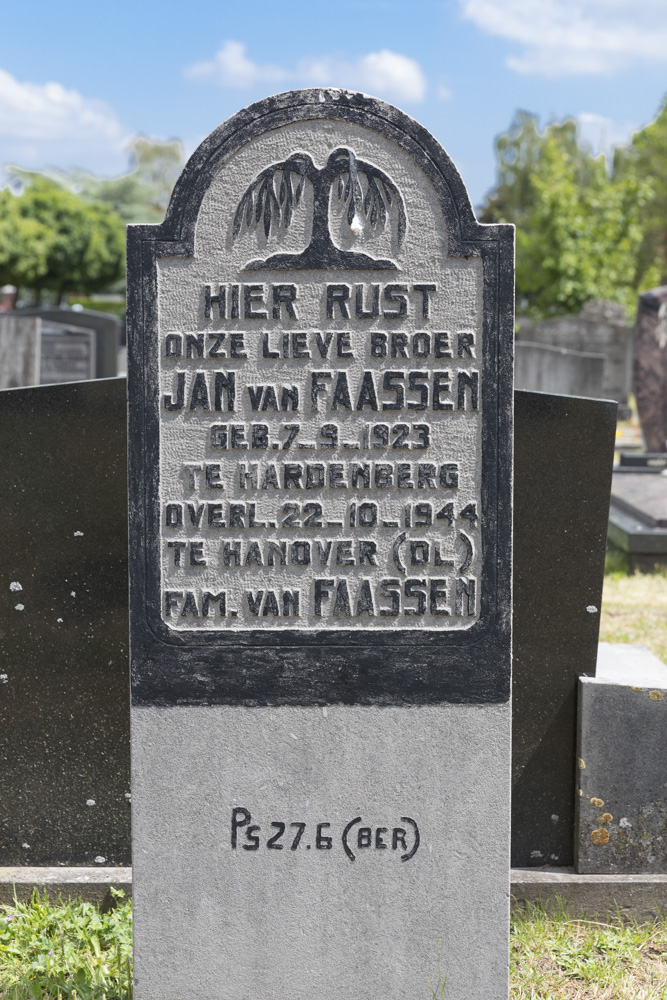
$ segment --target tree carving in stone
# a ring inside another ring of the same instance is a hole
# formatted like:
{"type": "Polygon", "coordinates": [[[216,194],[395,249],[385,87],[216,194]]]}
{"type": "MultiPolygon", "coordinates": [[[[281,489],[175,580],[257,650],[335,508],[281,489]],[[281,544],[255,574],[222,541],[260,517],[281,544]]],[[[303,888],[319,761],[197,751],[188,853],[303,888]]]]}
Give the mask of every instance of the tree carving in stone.
{"type": "Polygon", "coordinates": [[[319,170],[307,153],[297,152],[281,162],[269,166],[255,177],[238,204],[233,223],[233,238],[237,238],[243,229],[262,227],[267,240],[281,229],[288,229],[303,195],[305,182],[309,182],[313,189],[313,216],[311,241],[302,253],[278,253],[264,260],[253,261],[246,265],[246,269],[396,269],[396,264],[390,260],[373,258],[367,254],[352,250],[342,250],[332,242],[329,223],[330,200],[334,189],[338,200],[344,204],[346,222],[352,233],[359,236],[367,225],[374,235],[385,228],[390,217],[390,208],[395,207],[397,232],[396,239],[399,248],[405,236],[406,216],[402,195],[391,179],[379,168],[356,157],[351,149],[339,148],[331,153],[325,166],[319,170]]]}

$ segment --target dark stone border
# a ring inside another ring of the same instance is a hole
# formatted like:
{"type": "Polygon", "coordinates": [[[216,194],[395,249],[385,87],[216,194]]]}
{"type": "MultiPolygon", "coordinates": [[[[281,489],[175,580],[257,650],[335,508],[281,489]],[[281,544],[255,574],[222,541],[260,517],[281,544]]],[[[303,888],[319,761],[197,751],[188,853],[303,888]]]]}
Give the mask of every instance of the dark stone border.
{"type": "Polygon", "coordinates": [[[482,226],[475,219],[464,184],[447,153],[421,125],[388,104],[346,91],[302,90],[271,97],[242,110],[214,131],[194,153],[177,183],[163,224],[128,227],[128,341],[131,615],[133,703],[137,705],[214,704],[323,704],[329,702],[368,704],[422,704],[438,702],[500,702],[509,699],[511,514],[512,355],[513,351],[513,226],[482,226]],[[227,156],[258,135],[292,122],[324,118],[358,123],[392,140],[408,152],[427,175],[439,196],[448,231],[448,256],[481,257],[483,264],[484,312],[482,493],[483,555],[481,616],[469,630],[449,633],[431,631],[248,631],[241,633],[173,632],[162,620],[160,611],[159,518],[150,517],[159,496],[159,402],[157,356],[157,257],[193,255],[195,224],[204,194],[227,156]]]}

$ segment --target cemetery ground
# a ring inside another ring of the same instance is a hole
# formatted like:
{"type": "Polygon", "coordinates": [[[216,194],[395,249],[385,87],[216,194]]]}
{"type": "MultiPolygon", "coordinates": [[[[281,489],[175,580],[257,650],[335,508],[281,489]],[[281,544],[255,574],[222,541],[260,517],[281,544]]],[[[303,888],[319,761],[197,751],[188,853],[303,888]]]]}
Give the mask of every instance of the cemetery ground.
{"type": "Polygon", "coordinates": [[[658,658],[667,664],[667,567],[661,568],[650,574],[638,573],[629,575],[623,555],[615,550],[607,553],[607,560],[601,614],[600,641],[614,643],[629,643],[642,644],[651,650],[658,658]]]}
{"type": "MultiPolygon", "coordinates": [[[[563,912],[548,913],[531,905],[527,910],[513,915],[511,930],[511,1000],[664,1000],[667,996],[667,918],[642,924],[617,921],[609,923],[575,919],[563,912]]],[[[0,911],[0,1000],[132,1000],[132,922],[131,903],[118,893],[115,907],[104,913],[90,903],[51,904],[45,896],[33,898],[32,903],[3,906],[0,911]]],[[[447,1000],[446,955],[440,948],[441,972],[440,986],[425,969],[424,983],[415,985],[414,997],[428,998],[430,992],[440,1000],[447,1000]]],[[[378,999],[382,997],[382,969],[378,969],[378,999]]],[[[437,962],[434,942],[434,967],[437,962]]]]}

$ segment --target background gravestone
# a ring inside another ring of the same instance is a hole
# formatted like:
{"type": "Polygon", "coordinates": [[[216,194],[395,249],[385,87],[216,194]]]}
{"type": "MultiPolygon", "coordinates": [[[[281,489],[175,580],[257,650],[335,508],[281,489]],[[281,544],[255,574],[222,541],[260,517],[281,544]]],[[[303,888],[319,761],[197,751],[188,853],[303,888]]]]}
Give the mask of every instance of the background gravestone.
{"type": "Polygon", "coordinates": [[[69,327],[80,327],[94,331],[94,366],[89,378],[101,378],[114,377],[118,372],[118,354],[121,342],[121,322],[115,315],[95,310],[35,307],[20,309],[16,316],[38,316],[47,324],[64,324],[69,327]]]}
{"type": "Polygon", "coordinates": [[[461,180],[443,150],[420,126],[390,106],[346,91],[286,93],[245,110],[215,131],[194,154],[176,186],[165,224],[130,228],[128,248],[133,825],[136,996],[138,1000],[219,997],[222,982],[229,995],[353,998],[376,997],[381,968],[383,995],[402,999],[437,979],[437,938],[452,1000],[508,996],[512,273],[512,228],[477,225],[461,180]]]}
{"type": "Polygon", "coordinates": [[[515,341],[515,384],[518,389],[596,398],[603,396],[603,377],[605,361],[604,355],[525,341],[515,341]]]}
{"type": "Polygon", "coordinates": [[[641,455],[621,455],[621,464],[615,468],[613,476],[608,530],[610,544],[626,553],[631,571],[652,572],[667,563],[667,481],[664,470],[664,464],[667,460],[667,453],[648,453],[641,455]]]}
{"type": "Polygon", "coordinates": [[[95,355],[96,348],[94,331],[61,323],[56,323],[41,321],[41,332],[40,384],[51,384],[75,381],[89,380],[95,377],[96,364],[95,355]]]}
{"type": "Polygon", "coordinates": [[[41,334],[39,319],[0,314],[0,390],[39,383],[41,334]]]}
{"type": "MultiPolygon", "coordinates": [[[[542,387],[529,381],[516,381],[517,387],[532,390],[558,392],[574,395],[590,395],[616,400],[627,413],[628,394],[632,389],[632,358],[633,326],[628,323],[623,305],[607,300],[594,300],[585,303],[579,314],[561,316],[539,321],[518,316],[516,338],[517,356],[520,360],[524,348],[520,345],[527,343],[587,354],[602,355],[603,359],[602,381],[597,392],[582,392],[574,388],[546,384],[542,387]]],[[[572,378],[577,379],[576,371],[572,371],[572,378]]]]}
{"type": "Polygon", "coordinates": [[[639,417],[646,450],[650,452],[667,452],[667,285],[643,293],[639,296],[634,345],[634,385],[639,417]]]}

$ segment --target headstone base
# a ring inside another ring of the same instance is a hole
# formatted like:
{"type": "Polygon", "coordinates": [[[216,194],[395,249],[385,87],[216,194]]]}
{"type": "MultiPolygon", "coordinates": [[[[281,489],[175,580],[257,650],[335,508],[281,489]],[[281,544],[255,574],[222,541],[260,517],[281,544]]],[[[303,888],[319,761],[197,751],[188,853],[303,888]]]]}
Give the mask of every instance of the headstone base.
{"type": "Polygon", "coordinates": [[[220,996],[289,996],[290,1000],[365,1000],[428,995],[428,980],[437,987],[439,951],[448,1000],[487,1000],[507,978],[509,897],[507,877],[507,840],[491,833],[508,826],[510,706],[448,706],[409,708],[248,708],[222,707],[134,708],[132,714],[135,944],[140,1000],[219,1000],[220,996]],[[419,844],[412,858],[401,860],[416,844],[411,820],[419,826],[419,844]],[[350,856],[343,846],[343,831],[359,816],[346,837],[350,856]],[[236,848],[232,846],[232,816],[237,817],[236,848]],[[466,916],[459,924],[450,917],[456,911],[466,916]],[[306,971],[295,979],[294,968],[306,971]]]}

